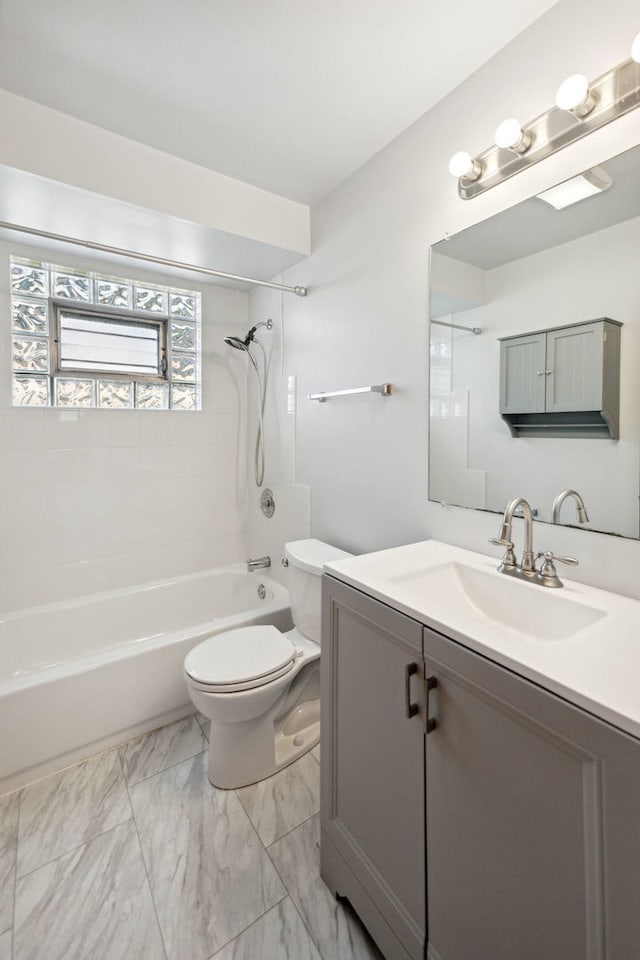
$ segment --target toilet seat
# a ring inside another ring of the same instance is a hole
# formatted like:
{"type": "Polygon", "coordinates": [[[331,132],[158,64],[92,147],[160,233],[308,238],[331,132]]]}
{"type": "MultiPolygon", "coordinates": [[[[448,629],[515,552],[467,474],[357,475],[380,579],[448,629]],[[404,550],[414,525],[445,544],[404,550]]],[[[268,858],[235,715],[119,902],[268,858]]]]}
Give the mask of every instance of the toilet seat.
{"type": "Polygon", "coordinates": [[[272,625],[261,625],[235,629],[211,636],[192,649],[185,659],[184,666],[185,672],[195,686],[203,691],[213,693],[230,693],[253,689],[268,683],[288,673],[294,665],[298,651],[293,642],[272,625]]]}

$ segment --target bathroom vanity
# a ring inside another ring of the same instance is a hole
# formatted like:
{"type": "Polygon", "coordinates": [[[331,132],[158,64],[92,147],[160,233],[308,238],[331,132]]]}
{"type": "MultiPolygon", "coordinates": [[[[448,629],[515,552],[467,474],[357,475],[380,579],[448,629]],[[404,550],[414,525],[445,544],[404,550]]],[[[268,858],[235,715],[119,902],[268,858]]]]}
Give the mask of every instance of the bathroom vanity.
{"type": "Polygon", "coordinates": [[[324,576],[322,679],[322,875],[333,892],[349,899],[388,960],[540,960],[627,960],[640,954],[640,793],[640,603],[566,580],[562,591],[516,581],[497,573],[495,559],[432,541],[330,564],[324,576]]]}

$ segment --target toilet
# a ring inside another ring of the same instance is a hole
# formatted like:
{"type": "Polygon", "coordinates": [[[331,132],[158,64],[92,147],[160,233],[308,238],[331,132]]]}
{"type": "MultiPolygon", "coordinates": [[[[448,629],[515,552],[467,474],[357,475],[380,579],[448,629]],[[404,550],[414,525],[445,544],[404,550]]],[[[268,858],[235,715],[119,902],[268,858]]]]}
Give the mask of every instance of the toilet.
{"type": "Polygon", "coordinates": [[[211,720],[209,751],[209,779],[214,786],[226,789],[241,787],[268,778],[318,744],[320,728],[320,661],[321,577],[324,563],[351,556],[346,552],[315,539],[287,542],[285,549],[289,593],[294,628],[284,633],[270,625],[247,626],[210,636],[192,649],[184,660],[184,675],[191,700],[199,711],[211,720]]]}

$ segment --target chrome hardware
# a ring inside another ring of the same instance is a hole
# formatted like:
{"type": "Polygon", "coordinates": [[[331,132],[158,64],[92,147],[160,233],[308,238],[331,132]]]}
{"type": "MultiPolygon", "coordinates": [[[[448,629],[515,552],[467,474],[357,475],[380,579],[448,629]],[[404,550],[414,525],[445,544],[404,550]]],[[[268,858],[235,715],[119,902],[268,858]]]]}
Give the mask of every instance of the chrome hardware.
{"type": "Polygon", "coordinates": [[[266,589],[264,585],[265,584],[260,583],[258,586],[257,591],[259,598],[259,599],[264,600],[266,596],[266,589]]]}
{"type": "Polygon", "coordinates": [[[557,495],[553,502],[552,513],[552,521],[555,525],[560,523],[560,513],[563,502],[570,497],[574,499],[576,503],[578,523],[584,524],[589,522],[589,520],[582,497],[576,490],[570,489],[566,489],[557,495]]]}
{"type": "Polygon", "coordinates": [[[269,556],[263,556],[263,557],[252,559],[247,560],[247,571],[252,572],[257,569],[263,568],[267,568],[271,566],[271,560],[269,556]]]}
{"type": "Polygon", "coordinates": [[[319,393],[309,394],[307,399],[321,402],[325,402],[331,398],[339,397],[358,394],[378,393],[384,396],[390,396],[393,392],[393,387],[391,383],[385,381],[385,383],[349,389],[319,393]]]}
{"type": "Polygon", "coordinates": [[[523,497],[516,497],[506,508],[498,536],[490,538],[489,543],[494,543],[506,547],[507,551],[498,566],[499,573],[505,573],[512,577],[520,577],[526,580],[530,580],[537,574],[533,557],[533,514],[527,500],[523,497]],[[522,552],[522,560],[518,564],[513,551],[513,542],[511,538],[511,526],[514,515],[518,507],[522,507],[522,515],[524,519],[524,548],[522,552]]]}
{"type": "Polygon", "coordinates": [[[503,557],[500,565],[498,569],[502,572],[505,567],[517,568],[517,563],[514,552],[514,545],[512,541],[496,538],[490,538],[489,542],[493,544],[506,547],[506,551],[503,557]]]}
{"type": "Polygon", "coordinates": [[[273,494],[271,490],[266,487],[262,492],[260,499],[260,506],[263,513],[267,518],[271,518],[274,514],[275,510],[275,502],[273,494]]]}
{"type": "Polygon", "coordinates": [[[418,714],[419,708],[417,704],[411,702],[411,677],[418,673],[418,664],[414,662],[405,666],[405,715],[407,719],[410,719],[418,714]]]}
{"type": "Polygon", "coordinates": [[[287,557],[283,556],[281,559],[281,565],[286,568],[289,566],[289,562],[287,557]]]}
{"type": "Polygon", "coordinates": [[[513,576],[526,579],[532,579],[536,574],[532,545],[533,514],[528,501],[521,496],[511,501],[506,508],[498,536],[490,539],[490,542],[505,546],[507,550],[503,559],[497,569],[501,572],[513,576]],[[521,506],[524,520],[524,545],[521,563],[517,563],[513,549],[513,542],[511,538],[512,523],[515,512],[521,506]]]}
{"type": "Polygon", "coordinates": [[[437,728],[437,722],[435,718],[429,718],[429,692],[437,688],[438,686],[438,681],[436,677],[432,676],[425,679],[426,694],[425,717],[425,733],[428,734],[437,728]]]}
{"type": "Polygon", "coordinates": [[[550,551],[536,553],[536,559],[544,558],[539,570],[536,575],[535,582],[547,587],[556,588],[564,586],[557,574],[554,561],[558,561],[570,565],[578,565],[578,560],[572,557],[556,556],[550,551]]]}

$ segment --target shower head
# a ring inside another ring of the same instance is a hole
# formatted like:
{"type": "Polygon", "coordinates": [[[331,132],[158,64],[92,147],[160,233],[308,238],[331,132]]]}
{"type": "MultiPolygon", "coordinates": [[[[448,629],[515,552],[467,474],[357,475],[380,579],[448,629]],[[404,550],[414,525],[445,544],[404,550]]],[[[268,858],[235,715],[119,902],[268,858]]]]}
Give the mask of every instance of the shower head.
{"type": "Polygon", "coordinates": [[[244,351],[248,351],[248,344],[239,337],[230,336],[224,338],[224,343],[238,350],[244,351]]]}
{"type": "Polygon", "coordinates": [[[270,331],[273,326],[273,322],[270,318],[269,320],[259,322],[248,331],[244,339],[233,336],[225,337],[224,342],[228,345],[238,350],[243,350],[249,352],[249,344],[255,340],[255,336],[257,329],[264,326],[270,331]]]}

